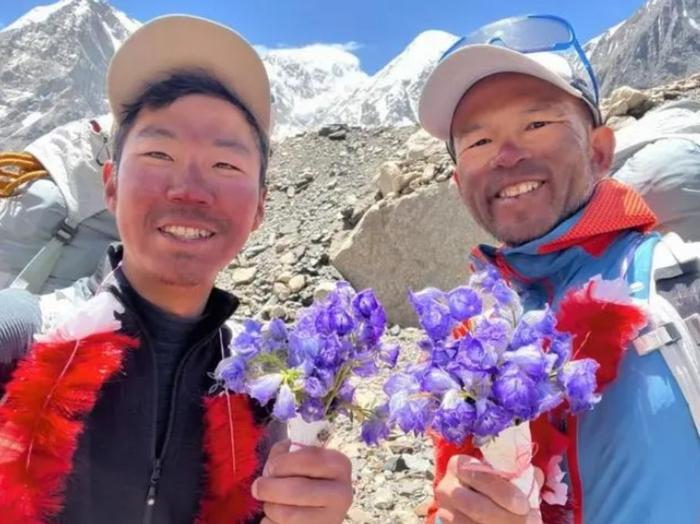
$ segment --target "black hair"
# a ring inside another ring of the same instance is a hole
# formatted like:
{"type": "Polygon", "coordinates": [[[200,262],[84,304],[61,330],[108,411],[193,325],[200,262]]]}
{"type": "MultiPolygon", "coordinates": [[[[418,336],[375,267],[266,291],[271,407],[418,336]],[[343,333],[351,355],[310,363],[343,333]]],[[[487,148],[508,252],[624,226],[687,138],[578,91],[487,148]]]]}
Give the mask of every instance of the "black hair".
{"type": "Polygon", "coordinates": [[[117,116],[118,124],[113,139],[113,160],[117,170],[127,136],[134,124],[139,113],[144,109],[158,109],[166,107],[182,97],[195,94],[207,95],[227,101],[241,111],[254,134],[261,161],[260,172],[259,176],[261,187],[265,187],[270,150],[268,138],[250,111],[231,90],[227,88],[218,80],[205,71],[189,70],[171,73],[167,78],[148,85],[141,95],[133,102],[126,105],[121,114],[117,116]]]}

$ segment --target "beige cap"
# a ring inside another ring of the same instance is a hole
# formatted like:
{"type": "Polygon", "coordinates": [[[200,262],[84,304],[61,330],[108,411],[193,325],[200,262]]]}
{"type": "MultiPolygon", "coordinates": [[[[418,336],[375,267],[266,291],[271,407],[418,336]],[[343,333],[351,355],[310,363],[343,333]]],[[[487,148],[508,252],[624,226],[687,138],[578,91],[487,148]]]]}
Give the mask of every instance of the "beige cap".
{"type": "Polygon", "coordinates": [[[262,61],[252,46],[240,35],[227,27],[207,19],[185,15],[169,15],[156,18],[140,27],[125,41],[112,58],[107,74],[107,91],[110,108],[116,120],[120,120],[126,105],[134,102],[151,83],[167,78],[171,73],[195,69],[209,73],[239,98],[256,120],[262,131],[271,135],[271,97],[269,80],[262,61]]]}
{"type": "Polygon", "coordinates": [[[421,125],[428,133],[444,141],[450,141],[452,119],[456,109],[464,94],[479,81],[494,74],[508,72],[525,74],[545,80],[573,96],[582,99],[589,107],[597,126],[601,123],[600,110],[577,80],[574,71],[565,58],[553,52],[521,53],[501,46],[485,44],[475,44],[462,47],[441,60],[429,76],[423,88],[419,103],[418,115],[421,125]]]}

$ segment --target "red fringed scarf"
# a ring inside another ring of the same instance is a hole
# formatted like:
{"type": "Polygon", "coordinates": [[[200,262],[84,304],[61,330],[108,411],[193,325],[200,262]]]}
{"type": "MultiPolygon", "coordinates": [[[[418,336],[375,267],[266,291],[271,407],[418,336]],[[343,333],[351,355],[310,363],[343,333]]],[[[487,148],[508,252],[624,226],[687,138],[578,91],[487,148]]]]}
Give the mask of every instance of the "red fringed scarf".
{"type": "Polygon", "coordinates": [[[19,365],[7,387],[5,399],[0,409],[0,512],[5,523],[40,524],[60,511],[66,479],[72,470],[72,458],[83,429],[83,419],[94,407],[99,392],[105,382],[121,369],[123,356],[127,348],[136,346],[135,341],[123,335],[109,333],[93,335],[78,341],[37,343],[19,365]]]}
{"type": "Polygon", "coordinates": [[[216,397],[205,398],[205,431],[204,444],[208,459],[207,467],[208,487],[202,502],[200,516],[196,519],[197,524],[225,524],[246,522],[260,510],[260,503],[252,497],[251,487],[258,470],[257,446],[263,431],[255,422],[249,403],[249,397],[242,395],[223,394],[216,397]]]}
{"type": "MultiPolygon", "coordinates": [[[[33,345],[26,358],[22,360],[7,386],[6,395],[0,408],[0,512],[2,522],[10,524],[44,524],[61,511],[67,478],[71,474],[73,457],[87,416],[92,410],[105,383],[121,370],[126,352],[138,347],[138,340],[111,331],[65,342],[39,342],[33,345]]],[[[205,398],[205,429],[204,444],[208,461],[206,467],[208,488],[202,502],[197,524],[235,524],[247,522],[258,511],[259,505],[249,492],[258,469],[257,446],[263,430],[256,424],[247,396],[222,394],[214,397],[205,398]]]]}

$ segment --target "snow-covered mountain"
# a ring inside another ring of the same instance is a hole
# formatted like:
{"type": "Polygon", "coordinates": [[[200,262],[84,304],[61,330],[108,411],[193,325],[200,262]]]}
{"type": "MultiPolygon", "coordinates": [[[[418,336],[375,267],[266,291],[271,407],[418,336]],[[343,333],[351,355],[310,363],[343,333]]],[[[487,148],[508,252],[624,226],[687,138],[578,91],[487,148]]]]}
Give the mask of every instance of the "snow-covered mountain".
{"type": "MultiPolygon", "coordinates": [[[[56,3],[35,8],[0,32],[0,99],[0,149],[21,148],[32,140],[58,126],[78,118],[102,114],[107,111],[104,81],[107,65],[115,49],[140,24],[111,6],[106,0],[61,0],[56,3]]],[[[417,121],[416,106],[421,87],[432,65],[456,37],[442,31],[428,31],[419,35],[403,52],[372,77],[362,70],[358,57],[346,45],[316,44],[294,49],[259,49],[270,76],[274,101],[275,135],[279,138],[333,123],[367,126],[389,126],[413,124],[417,121]]]]}
{"type": "Polygon", "coordinates": [[[139,24],[101,0],[62,0],[51,5],[37,7],[0,31],[0,122],[0,150],[21,148],[34,139],[58,126],[82,117],[99,115],[107,111],[105,92],[105,73],[108,62],[117,47],[139,24]]]}
{"type": "Polygon", "coordinates": [[[260,51],[270,79],[274,105],[274,129],[277,136],[286,136],[323,125],[325,113],[339,100],[344,99],[368,79],[368,75],[361,70],[359,59],[340,45],[313,44],[302,48],[265,50],[260,51]]]}
{"type": "Polygon", "coordinates": [[[353,125],[372,127],[377,126],[394,126],[411,125],[417,122],[417,106],[420,93],[431,70],[444,51],[457,40],[456,36],[443,31],[431,30],[420,34],[396,57],[383,68],[367,80],[346,98],[333,107],[325,117],[326,121],[344,122],[353,125]]]}
{"type": "Polygon", "coordinates": [[[598,75],[603,95],[609,94],[614,88],[624,85],[640,88],[650,87],[700,71],[700,0],[649,0],[629,18],[593,39],[584,46],[598,75]]]}

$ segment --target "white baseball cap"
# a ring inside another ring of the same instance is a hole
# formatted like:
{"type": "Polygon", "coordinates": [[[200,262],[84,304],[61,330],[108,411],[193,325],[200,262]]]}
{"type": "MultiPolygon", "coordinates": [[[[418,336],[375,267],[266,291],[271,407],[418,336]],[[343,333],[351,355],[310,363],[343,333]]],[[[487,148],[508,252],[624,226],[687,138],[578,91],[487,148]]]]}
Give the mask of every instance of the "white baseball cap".
{"type": "Polygon", "coordinates": [[[515,17],[498,21],[481,28],[468,37],[461,38],[445,53],[426,81],[420,98],[418,112],[420,123],[427,132],[440,139],[449,142],[453,115],[464,94],[480,80],[499,73],[521,73],[545,80],[587,104],[597,126],[602,121],[597,102],[597,85],[589,63],[575,38],[572,27],[564,20],[550,15],[532,15],[523,17],[515,17]],[[522,50],[530,43],[534,49],[522,50]],[[568,60],[565,52],[569,52],[572,58],[568,60]],[[513,46],[507,45],[512,40],[513,46]]]}
{"type": "Polygon", "coordinates": [[[156,18],[140,27],[125,41],[112,58],[107,73],[107,93],[110,107],[116,121],[121,121],[126,106],[136,101],[151,84],[165,79],[173,73],[193,70],[206,72],[220,82],[239,99],[250,112],[263,132],[269,137],[271,130],[271,96],[269,80],[263,63],[256,51],[243,37],[228,27],[206,19],[187,15],[169,15],[156,18]]]}

